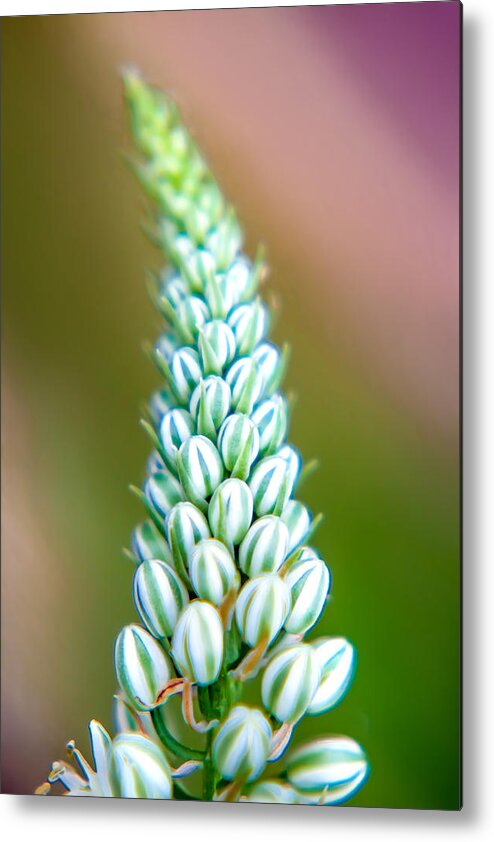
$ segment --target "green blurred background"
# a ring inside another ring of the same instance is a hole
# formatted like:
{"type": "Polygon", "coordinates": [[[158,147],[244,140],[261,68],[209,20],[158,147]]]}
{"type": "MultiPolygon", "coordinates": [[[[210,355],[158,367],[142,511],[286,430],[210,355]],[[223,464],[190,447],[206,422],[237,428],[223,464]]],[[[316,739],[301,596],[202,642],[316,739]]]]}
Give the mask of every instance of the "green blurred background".
{"type": "Polygon", "coordinates": [[[2,22],[3,273],[2,438],[2,650],[3,790],[31,793],[70,737],[87,750],[86,721],[95,716],[109,727],[114,683],[111,648],[118,629],[135,618],[131,596],[132,567],[120,553],[142,512],[126,487],[141,480],[149,445],[137,425],[140,405],[158,381],[140,350],[141,341],[156,334],[156,321],[144,290],[144,270],[160,260],[139,231],[143,199],[119,152],[128,146],[118,70],[125,63],[139,64],[146,77],[172,92],[245,225],[250,253],[259,241],[266,243],[272,272],[270,286],[281,304],[274,339],[289,340],[294,350],[286,386],[297,393],[291,436],[306,458],[318,457],[321,468],[303,490],[307,504],[326,515],[315,542],[334,573],[332,599],[317,633],[344,634],[356,644],[359,658],[357,678],[345,701],[328,716],[303,721],[298,737],[325,732],[348,733],[366,746],[373,773],[354,805],[454,809],[459,803],[459,675],[458,276],[458,5],[439,4],[136,14],[6,19],[2,22]]]}

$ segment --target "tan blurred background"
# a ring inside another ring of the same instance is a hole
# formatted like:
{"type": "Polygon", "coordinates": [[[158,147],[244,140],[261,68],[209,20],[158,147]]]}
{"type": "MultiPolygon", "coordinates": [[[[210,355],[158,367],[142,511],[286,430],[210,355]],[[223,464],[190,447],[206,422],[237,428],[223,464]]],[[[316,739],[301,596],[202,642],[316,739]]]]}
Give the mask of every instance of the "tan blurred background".
{"type": "Polygon", "coordinates": [[[126,486],[141,479],[148,447],[137,425],[139,407],[157,380],[139,349],[142,338],[155,335],[156,322],[144,291],[144,270],[160,261],[139,231],[143,199],[119,152],[128,146],[118,69],[129,62],[174,95],[211,165],[244,222],[250,253],[260,240],[266,244],[272,272],[271,287],[282,304],[274,337],[291,341],[293,352],[287,386],[298,393],[291,436],[306,458],[319,457],[322,467],[303,492],[310,507],[327,515],[316,542],[333,570],[333,597],[322,632],[347,635],[359,649],[359,671],[352,690],[342,705],[325,717],[304,722],[300,734],[345,731],[367,747],[373,774],[355,804],[450,809],[458,804],[459,726],[458,312],[459,293],[458,4],[414,4],[5,19],[2,28],[3,265],[2,498],[2,719],[4,792],[31,792],[71,736],[87,748],[86,723],[94,715],[108,725],[113,688],[112,645],[118,627],[134,618],[130,589],[132,569],[119,553],[141,513],[126,486]]]}

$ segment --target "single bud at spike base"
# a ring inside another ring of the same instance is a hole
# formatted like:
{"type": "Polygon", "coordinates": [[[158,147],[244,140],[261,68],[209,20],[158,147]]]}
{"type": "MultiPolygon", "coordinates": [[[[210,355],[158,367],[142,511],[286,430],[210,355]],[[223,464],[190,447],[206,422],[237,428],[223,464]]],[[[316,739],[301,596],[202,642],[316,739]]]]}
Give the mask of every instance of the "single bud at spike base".
{"type": "Polygon", "coordinates": [[[178,621],[172,639],[172,655],[176,665],[181,674],[187,679],[202,686],[206,686],[214,683],[218,677],[223,661],[223,625],[219,614],[215,607],[207,602],[194,599],[185,609],[178,621]]]}
{"type": "Polygon", "coordinates": [[[170,799],[172,795],[172,780],[170,766],[159,746],[152,740],[144,735],[136,734],[119,734],[112,743],[110,766],[110,775],[115,796],[127,798],[170,799]]]}
{"type": "Polygon", "coordinates": [[[298,790],[303,792],[322,793],[328,788],[329,792],[334,788],[349,784],[357,779],[363,782],[362,774],[367,771],[367,761],[364,753],[360,746],[353,740],[347,737],[336,736],[321,739],[305,744],[296,749],[287,759],[286,766],[287,780],[298,790]]]}
{"type": "Polygon", "coordinates": [[[248,782],[256,779],[261,773],[265,766],[270,749],[272,734],[271,726],[261,711],[246,706],[238,705],[231,710],[226,720],[221,724],[213,740],[212,751],[214,766],[225,780],[236,780],[248,782]]]}

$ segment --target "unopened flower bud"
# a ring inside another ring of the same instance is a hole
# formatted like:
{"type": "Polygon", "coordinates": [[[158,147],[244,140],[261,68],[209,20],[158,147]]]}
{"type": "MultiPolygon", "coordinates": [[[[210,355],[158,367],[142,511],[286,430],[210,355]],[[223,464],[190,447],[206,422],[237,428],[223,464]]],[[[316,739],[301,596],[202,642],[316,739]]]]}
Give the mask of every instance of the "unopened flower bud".
{"type": "Polygon", "coordinates": [[[256,459],[259,449],[259,435],[255,425],[248,416],[237,413],[227,417],[220,430],[218,440],[218,446],[226,469],[235,476],[244,480],[248,477],[252,463],[256,459]]]}
{"type": "Polygon", "coordinates": [[[210,502],[208,512],[209,523],[214,537],[231,547],[240,543],[244,537],[252,521],[253,504],[251,491],[245,482],[236,478],[231,478],[224,481],[215,491],[210,502]]]}
{"type": "Polygon", "coordinates": [[[330,586],[330,573],[326,564],[309,547],[302,549],[301,553],[284,575],[284,579],[290,590],[292,601],[292,609],[284,626],[287,631],[294,634],[304,633],[313,626],[321,614],[330,586]]]}
{"type": "Polygon", "coordinates": [[[262,696],[263,704],[269,712],[281,722],[296,723],[306,711],[319,685],[320,679],[320,668],[317,657],[310,644],[301,643],[283,650],[275,655],[268,664],[265,670],[262,681],[262,696]]]}
{"type": "Polygon", "coordinates": [[[223,660],[223,625],[219,614],[215,607],[208,602],[193,599],[185,609],[179,619],[172,638],[172,656],[179,671],[187,679],[202,686],[206,686],[214,683],[219,675],[223,660]]]}
{"type": "Polygon", "coordinates": [[[151,475],[146,481],[143,488],[146,499],[152,511],[160,517],[165,518],[167,514],[174,505],[184,499],[184,493],[182,487],[172,474],[165,469],[151,475]]]}
{"type": "Polygon", "coordinates": [[[312,646],[319,663],[321,671],[321,678],[319,686],[308,708],[308,714],[318,714],[326,712],[335,706],[345,694],[353,677],[355,666],[355,652],[353,647],[346,639],[339,637],[324,637],[312,642],[312,646]]]}
{"type": "Polygon", "coordinates": [[[183,442],[194,433],[194,422],[188,410],[175,408],[166,413],[162,419],[160,427],[160,438],[163,450],[163,455],[170,470],[175,471],[176,467],[177,454],[183,442]]]}
{"type": "Polygon", "coordinates": [[[219,452],[209,438],[202,435],[196,435],[187,439],[181,446],[177,460],[177,466],[180,479],[188,497],[195,503],[200,506],[208,499],[223,479],[223,464],[219,452]]]}
{"type": "Polygon", "coordinates": [[[175,308],[180,304],[180,302],[187,298],[189,291],[186,281],[179,275],[176,274],[162,280],[159,289],[159,294],[161,298],[165,298],[172,307],[175,308]]]}
{"type": "Polygon", "coordinates": [[[233,332],[231,328],[227,323],[220,319],[215,319],[203,325],[199,340],[199,349],[201,354],[203,369],[205,373],[210,373],[221,374],[226,366],[231,363],[235,355],[236,346],[233,332]]]}
{"type": "Polygon", "coordinates": [[[212,746],[212,754],[214,766],[225,780],[235,780],[247,782],[254,780],[260,775],[266,764],[269,753],[272,736],[272,729],[267,719],[260,710],[237,704],[230,712],[227,718],[220,726],[214,738],[212,746]]]}
{"type": "Polygon", "coordinates": [[[276,574],[262,574],[247,581],[243,586],[237,599],[235,612],[237,624],[243,640],[253,648],[264,640],[267,645],[272,642],[282,627],[288,615],[290,608],[290,592],[288,586],[276,574]]]}
{"type": "Polygon", "coordinates": [[[213,436],[220,427],[230,411],[231,401],[231,391],[227,383],[220,376],[210,375],[199,383],[192,395],[190,403],[190,412],[197,424],[198,432],[204,435],[213,436]]]}
{"type": "Polygon", "coordinates": [[[151,521],[147,520],[137,526],[134,530],[132,534],[130,545],[131,550],[137,560],[141,562],[150,559],[159,559],[167,562],[171,562],[171,552],[168,545],[155,526],[151,521]]]}
{"type": "Polygon", "coordinates": [[[147,710],[153,707],[160,692],[171,677],[171,665],[168,657],[160,645],[146,630],[135,624],[123,627],[116,640],[115,647],[115,668],[118,682],[127,697],[137,709],[147,710]]]}
{"type": "Polygon", "coordinates": [[[295,489],[300,473],[302,465],[302,460],[300,455],[294,447],[290,445],[285,445],[278,450],[276,455],[284,459],[288,466],[293,489],[295,489]]]}
{"type": "Polygon", "coordinates": [[[173,407],[174,401],[168,390],[162,389],[154,392],[149,401],[148,406],[150,416],[158,428],[164,415],[173,407]]]}
{"type": "Polygon", "coordinates": [[[275,573],[281,566],[286,556],[289,537],[287,527],[279,517],[268,515],[258,519],[253,523],[239,548],[239,564],[241,569],[249,578],[262,573],[275,573]]]}
{"type": "Polygon", "coordinates": [[[161,359],[169,364],[178,347],[178,342],[176,338],[167,333],[159,337],[155,345],[155,354],[159,361],[161,359]]]}
{"type": "Polygon", "coordinates": [[[293,552],[304,540],[308,534],[312,523],[310,514],[308,510],[301,502],[294,500],[289,500],[286,504],[281,514],[281,518],[288,528],[289,536],[289,540],[287,550],[287,555],[293,552]]]}
{"type": "Polygon", "coordinates": [[[242,800],[254,803],[287,804],[298,804],[298,794],[294,788],[281,780],[273,779],[267,779],[255,783],[246,796],[242,796],[242,800]]]}
{"type": "Polygon", "coordinates": [[[217,606],[221,605],[229,592],[240,585],[240,576],[232,556],[224,544],[214,539],[205,539],[196,546],[189,559],[189,573],[192,585],[196,593],[200,598],[208,601],[217,606]]]}
{"type": "Polygon", "coordinates": [[[149,560],[142,563],[136,570],[134,577],[134,598],[137,609],[144,624],[155,637],[160,638],[171,636],[179,616],[189,600],[188,593],[178,575],[170,565],[157,560],[149,560]]]}
{"type": "Polygon", "coordinates": [[[188,347],[182,347],[173,354],[170,364],[170,368],[173,388],[178,398],[183,404],[187,404],[194,389],[199,382],[202,376],[202,370],[198,354],[195,349],[188,347]]]}
{"type": "Polygon", "coordinates": [[[270,514],[279,515],[281,514],[290,496],[292,488],[292,483],[287,463],[277,455],[264,458],[253,469],[249,482],[249,486],[253,496],[255,513],[259,516],[270,514]]]}
{"type": "Polygon", "coordinates": [[[261,395],[263,384],[262,378],[258,374],[256,363],[252,357],[241,357],[232,364],[226,375],[226,380],[231,389],[232,397],[232,405],[237,412],[249,414],[259,399],[261,395]]]}
{"type": "Polygon", "coordinates": [[[288,415],[286,401],[281,395],[276,395],[265,400],[257,406],[252,415],[252,420],[255,424],[259,432],[260,440],[260,452],[262,456],[273,454],[284,439],[286,434],[288,422],[288,415]]]}
{"type": "Polygon", "coordinates": [[[244,256],[238,256],[230,266],[226,274],[227,281],[236,292],[236,301],[245,301],[253,296],[256,291],[256,279],[250,263],[244,256]]]}
{"type": "Polygon", "coordinates": [[[326,792],[330,797],[332,792],[342,787],[346,789],[345,797],[349,797],[350,792],[355,791],[363,782],[367,773],[368,765],[364,752],[358,744],[350,738],[341,736],[336,736],[321,739],[305,744],[294,750],[287,760],[286,767],[287,778],[294,787],[304,793],[322,794],[326,792]]]}
{"type": "Polygon", "coordinates": [[[237,353],[240,356],[249,354],[255,347],[266,335],[268,328],[268,315],[266,307],[258,300],[252,303],[240,304],[231,311],[228,317],[228,324],[232,328],[235,338],[237,353]]]}
{"type": "Polygon", "coordinates": [[[255,362],[261,383],[260,391],[262,396],[269,396],[278,388],[282,375],[282,357],[278,348],[273,344],[269,342],[261,342],[252,353],[252,358],[255,362]]]}
{"type": "Polygon", "coordinates": [[[176,315],[177,321],[180,325],[184,335],[187,337],[188,341],[194,341],[203,325],[206,323],[210,316],[208,308],[203,299],[197,296],[189,296],[177,303],[176,310],[176,315]]]}
{"type": "Polygon", "coordinates": [[[116,797],[129,798],[168,799],[172,798],[172,780],[170,767],[166,758],[160,747],[149,737],[136,733],[120,734],[114,739],[110,754],[110,776],[112,783],[112,788],[116,797]]]}
{"type": "Polygon", "coordinates": [[[167,514],[166,527],[168,541],[177,570],[186,577],[187,561],[196,544],[203,539],[211,537],[207,521],[201,511],[189,502],[180,502],[167,514]]]}

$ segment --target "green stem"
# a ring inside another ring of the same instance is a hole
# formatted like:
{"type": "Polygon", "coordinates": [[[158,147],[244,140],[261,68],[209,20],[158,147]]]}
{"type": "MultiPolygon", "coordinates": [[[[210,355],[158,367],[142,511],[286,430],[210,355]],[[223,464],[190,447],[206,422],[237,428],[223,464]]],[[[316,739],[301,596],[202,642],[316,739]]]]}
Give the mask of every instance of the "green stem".
{"type": "Polygon", "coordinates": [[[158,736],[165,747],[175,755],[187,759],[204,761],[207,753],[203,750],[191,748],[183,744],[172,735],[166,726],[164,722],[163,716],[159,714],[159,707],[151,711],[151,717],[158,736]]]}

